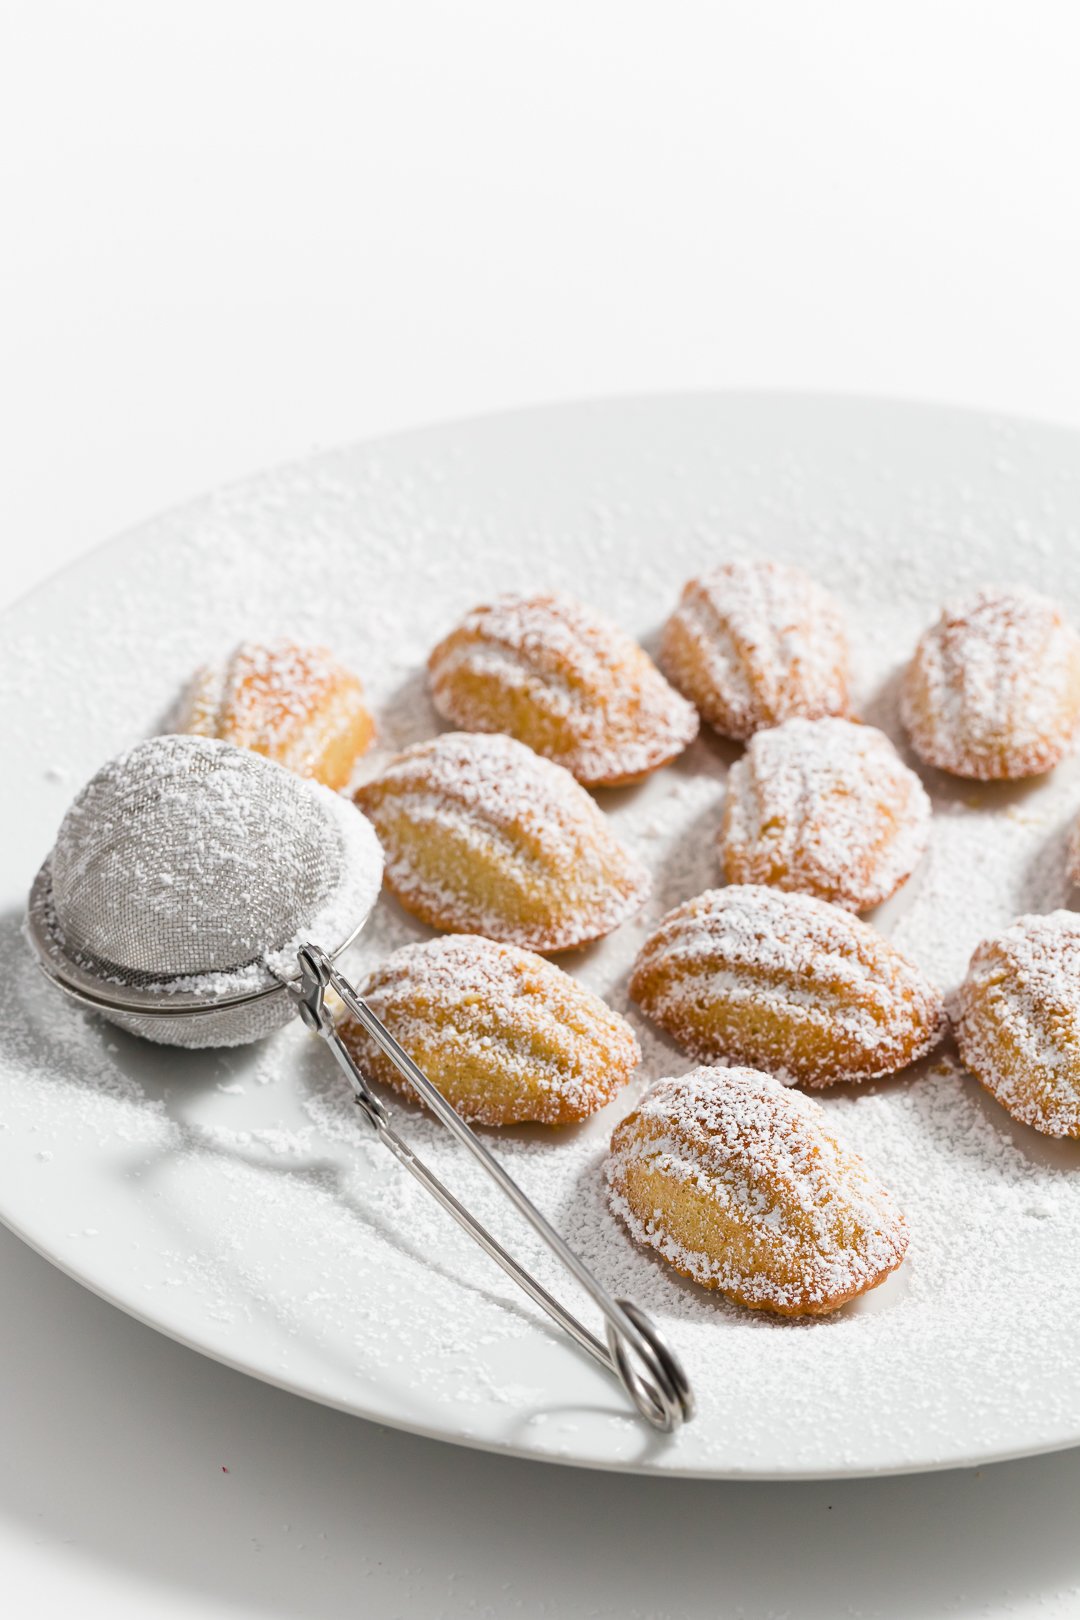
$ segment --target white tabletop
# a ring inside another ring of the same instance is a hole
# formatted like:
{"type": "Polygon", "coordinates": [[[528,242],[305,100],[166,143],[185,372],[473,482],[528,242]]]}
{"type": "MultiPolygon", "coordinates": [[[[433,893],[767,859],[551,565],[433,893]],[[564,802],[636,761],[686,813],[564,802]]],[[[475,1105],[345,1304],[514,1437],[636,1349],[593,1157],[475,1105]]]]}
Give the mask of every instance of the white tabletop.
{"type": "MultiPolygon", "coordinates": [[[[553,398],[692,386],[824,387],[964,402],[1080,423],[1080,224],[1074,204],[1080,113],[1074,82],[1080,20],[1068,5],[725,3],[349,3],[189,0],[182,6],[9,0],[0,29],[0,195],[4,224],[0,365],[0,602],[4,605],[100,538],[205,486],[322,445],[448,416],[553,398]]],[[[0,1450],[0,1556],[8,1611],[22,1617],[409,1616],[809,1616],[1070,1615],[1080,1612],[1079,1451],[962,1474],[821,1486],[735,1486],[613,1477],[500,1459],[391,1433],[305,1403],[214,1365],[119,1315],[0,1232],[4,1443],[0,1450]]]]}

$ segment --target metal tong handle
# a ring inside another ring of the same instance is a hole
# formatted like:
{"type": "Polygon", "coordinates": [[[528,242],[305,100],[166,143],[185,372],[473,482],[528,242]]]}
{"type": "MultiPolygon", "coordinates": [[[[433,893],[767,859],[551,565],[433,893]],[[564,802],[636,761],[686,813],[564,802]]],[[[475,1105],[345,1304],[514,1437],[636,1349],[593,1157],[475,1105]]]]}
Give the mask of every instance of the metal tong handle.
{"type": "Polygon", "coordinates": [[[517,1284],[599,1364],[621,1383],[640,1414],[656,1429],[671,1434],[694,1414],[693,1394],[681,1364],[646,1314],[630,1301],[610,1295],[390,1033],[321,949],[308,943],[298,951],[301,979],[298,991],[302,1020],[329,1045],[371,1127],[392,1153],[517,1284]],[[591,1297],[605,1318],[606,1343],[601,1341],[524,1269],[414,1153],[393,1127],[387,1110],[376,1096],[342,1040],[324,998],[331,988],[436,1116],[464,1144],[555,1255],[591,1297]]]}

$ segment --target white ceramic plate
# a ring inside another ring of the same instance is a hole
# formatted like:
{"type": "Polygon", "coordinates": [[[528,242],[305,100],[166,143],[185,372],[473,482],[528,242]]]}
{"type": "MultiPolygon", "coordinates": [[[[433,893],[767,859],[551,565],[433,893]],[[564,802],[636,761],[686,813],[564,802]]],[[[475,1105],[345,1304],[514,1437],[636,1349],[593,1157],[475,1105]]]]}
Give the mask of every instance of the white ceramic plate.
{"type": "MultiPolygon", "coordinates": [[[[1080,1442],[1080,1148],[1017,1129],[947,1060],[887,1084],[825,1098],[833,1119],[892,1185],[911,1219],[911,1258],[883,1288],[829,1321],[787,1324],[736,1311],[635,1250],[604,1207],[598,1169],[607,1135],[648,1079],[689,1065],[633,1013],[646,1053],[639,1080],[594,1122],[562,1134],[523,1129],[496,1138],[510,1168],[610,1284],[653,1312],[682,1354],[698,1394],[699,1418],[671,1442],[647,1434],[611,1385],[555,1333],[379,1149],[365,1142],[326,1053],[297,1026],[255,1049],[218,1055],[161,1052],[83,1017],[38,980],[18,931],[26,889],[71,796],[105,758],[156,726],[192,667],[249,635],[325,640],[365,676],[388,747],[436,730],[422,684],[424,654],[463,609],[500,588],[570,587],[649,639],[688,575],[734,551],[801,560],[843,598],[853,622],[863,712],[896,735],[893,674],[947,591],[989,577],[1026,578],[1080,611],[1080,439],[1062,430],[925,407],[761,394],[580,404],[467,423],[332,453],[255,479],[152,522],[92,554],[7,614],[0,639],[0,724],[4,741],[0,1215],[68,1274],[163,1332],[263,1379],[370,1418],[464,1443],[586,1465],[711,1476],[802,1477],[939,1468],[1080,1442]]],[[[928,776],[937,811],[932,851],[919,874],[875,920],[951,987],[979,936],[1020,912],[1067,902],[1061,836],[1080,794],[1071,761],[1035,787],[975,789],[928,776]]],[[[655,873],[655,896],[641,919],[567,965],[626,1011],[626,969],[647,927],[671,904],[717,881],[713,842],[731,748],[703,738],[680,763],[639,788],[599,796],[655,873]]],[[[424,1154],[491,1220],[499,1208],[433,1123],[406,1111],[405,1122],[424,1154]]],[[[352,961],[354,969],[423,931],[385,898],[352,961]]],[[[560,1290],[564,1283],[508,1219],[503,1231],[560,1290]]]]}

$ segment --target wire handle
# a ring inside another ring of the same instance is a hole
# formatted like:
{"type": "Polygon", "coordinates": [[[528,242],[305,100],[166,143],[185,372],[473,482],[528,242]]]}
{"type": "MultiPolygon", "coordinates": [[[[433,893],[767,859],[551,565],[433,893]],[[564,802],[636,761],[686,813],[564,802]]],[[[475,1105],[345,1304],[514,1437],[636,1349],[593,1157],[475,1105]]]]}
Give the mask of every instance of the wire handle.
{"type": "Polygon", "coordinates": [[[371,1128],[400,1162],[497,1263],[554,1321],[623,1387],[641,1416],[660,1432],[673,1433],[694,1414],[693,1394],[680,1362],[646,1314],[629,1300],[618,1300],[608,1293],[451,1105],[413,1061],[321,949],[306,943],[298,952],[301,981],[296,991],[304,1023],[326,1042],[343,1071],[371,1128]],[[340,1036],[324,998],[331,988],[434,1114],[463,1143],[546,1244],[595,1302],[604,1317],[606,1342],[602,1342],[532,1276],[465,1207],[395,1131],[386,1108],[371,1089],[340,1036]]]}

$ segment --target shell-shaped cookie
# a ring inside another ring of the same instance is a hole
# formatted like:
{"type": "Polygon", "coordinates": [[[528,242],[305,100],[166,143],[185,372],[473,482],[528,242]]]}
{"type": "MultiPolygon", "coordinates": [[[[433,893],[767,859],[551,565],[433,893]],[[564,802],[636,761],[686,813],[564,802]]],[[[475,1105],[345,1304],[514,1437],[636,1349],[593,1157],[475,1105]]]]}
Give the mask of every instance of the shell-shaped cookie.
{"type": "Polygon", "coordinates": [[[376,731],[359,679],[335,660],[326,649],[279,642],[268,645],[247,642],[238,646],[224,665],[202,668],[194,677],[173,720],[173,731],[214,737],[251,750],[337,790],[347,783],[355,761],[370,745],[376,731]]]}
{"type": "MultiPolygon", "coordinates": [[[[413,1059],[463,1117],[496,1127],[530,1121],[553,1125],[582,1120],[606,1104],[627,1083],[641,1057],[636,1037],[626,1021],[563,970],[535,954],[474,935],[453,935],[399,948],[368,978],[360,993],[413,1059]]],[[[346,1020],[341,1027],[344,1040],[367,1071],[408,1094],[408,1084],[356,1023],[346,1020]]]]}
{"type": "Polygon", "coordinates": [[[719,841],[724,874],[731,883],[759,883],[807,893],[859,912],[884,901],[908,878],[928,846],[931,804],[917,776],[903,764],[889,739],[877,729],[834,717],[816,720],[792,719],[775,728],[757,732],[729,773],[724,816],[719,841]]]}
{"type": "Polygon", "coordinates": [[[919,969],[884,937],[846,911],[812,897],[756,884],[708,891],[671,911],[639,951],[629,988],[634,999],[689,1055],[701,1061],[749,1064],[787,1081],[816,1087],[892,1074],[927,1053],[945,1029],[942,998],[919,969]]]}
{"type": "Polygon", "coordinates": [[[1025,588],[987,587],[945,608],[937,622],[925,632],[903,677],[900,714],[916,751],[928,764],[962,777],[982,780],[1023,778],[1050,770],[1066,752],[1080,723],[1080,639],[1051,600],[1025,588]]]}
{"type": "Polygon", "coordinates": [[[446,732],[395,757],[380,777],[358,789],[355,800],[374,824],[385,849],[387,882],[403,906],[428,925],[448,931],[474,933],[529,949],[552,951],[576,947],[606,934],[641,907],[650,887],[647,871],[616,839],[602,811],[569,773],[508,736],[446,732]]]}
{"type": "Polygon", "coordinates": [[[848,645],[842,619],[834,599],[800,569],[767,561],[737,561],[724,564],[685,584],[679,604],[663,630],[658,663],[673,684],[694,703],[704,719],[723,736],[741,739],[794,717],[816,718],[850,713],[848,645]]]}
{"type": "Polygon", "coordinates": [[[877,1285],[902,1262],[908,1244],[905,1221],[893,1201],[860,1158],[827,1131],[822,1105],[751,1068],[698,1068],[679,1078],[660,1080],[614,1132],[606,1168],[610,1202],[638,1242],[656,1250],[680,1273],[749,1307],[791,1316],[824,1314],[877,1285]]]}
{"type": "Polygon", "coordinates": [[[694,707],[670,686],[640,646],[612,622],[568,597],[559,595],[507,596],[475,608],[429,655],[431,693],[440,714],[465,730],[507,733],[569,770],[584,785],[611,785],[639,777],[674,759],[697,736],[698,718],[694,707]]]}
{"type": "Polygon", "coordinates": [[[1048,914],[1024,916],[1004,931],[982,942],[975,950],[960,995],[956,1033],[963,1062],[1014,1118],[1050,1136],[1080,1138],[1080,915],[1062,909],[1048,914]]]}

